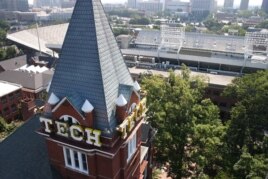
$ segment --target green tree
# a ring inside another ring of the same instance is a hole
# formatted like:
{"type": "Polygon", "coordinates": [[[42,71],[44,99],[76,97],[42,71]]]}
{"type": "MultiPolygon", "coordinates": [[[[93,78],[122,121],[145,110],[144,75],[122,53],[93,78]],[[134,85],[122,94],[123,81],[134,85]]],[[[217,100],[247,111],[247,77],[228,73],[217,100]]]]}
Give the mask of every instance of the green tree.
{"type": "Polygon", "coordinates": [[[7,124],[5,120],[1,117],[0,118],[0,133],[4,133],[3,132],[7,133],[7,135],[13,132],[15,128],[16,127],[14,123],[7,124]]]}
{"type": "Polygon", "coordinates": [[[2,29],[6,31],[9,30],[10,26],[9,25],[6,21],[0,20],[0,29],[2,29]]]}
{"type": "Polygon", "coordinates": [[[207,100],[202,100],[200,104],[195,105],[194,109],[195,117],[195,124],[193,127],[194,131],[191,137],[192,141],[190,146],[191,150],[191,163],[196,163],[197,165],[196,170],[196,174],[200,177],[203,175],[209,175],[210,177],[214,177],[221,171],[222,167],[222,163],[223,159],[222,156],[224,144],[223,140],[226,134],[226,128],[219,119],[219,111],[218,107],[214,105],[210,100],[206,99],[207,100]]]}
{"type": "Polygon", "coordinates": [[[4,49],[0,48],[0,60],[4,60],[6,57],[6,53],[4,49]]]}
{"type": "Polygon", "coordinates": [[[238,30],[238,35],[241,36],[245,36],[246,32],[246,30],[242,27],[238,25],[231,25],[229,26],[223,27],[222,31],[225,33],[228,33],[230,29],[237,30],[238,30]]]}
{"type": "Polygon", "coordinates": [[[266,20],[262,22],[255,27],[259,28],[268,28],[268,20],[266,20]]]}
{"type": "Polygon", "coordinates": [[[241,10],[243,11],[239,11],[238,16],[238,17],[249,18],[249,17],[254,15],[253,12],[254,11],[246,10],[241,10]]]}
{"type": "Polygon", "coordinates": [[[7,47],[6,52],[6,58],[12,58],[16,56],[16,51],[15,47],[11,46],[9,47],[7,47]]]}
{"type": "Polygon", "coordinates": [[[6,40],[6,31],[1,29],[0,30],[0,42],[2,42],[6,40]]]}
{"type": "Polygon", "coordinates": [[[148,117],[154,127],[158,129],[158,133],[156,138],[155,145],[157,149],[157,160],[164,162],[168,161],[170,164],[170,174],[175,178],[180,178],[193,175],[200,176],[205,176],[205,168],[213,168],[218,160],[222,160],[219,154],[219,149],[222,145],[221,139],[224,133],[224,128],[221,124],[219,118],[219,109],[209,100],[203,98],[206,85],[203,77],[191,77],[189,69],[184,67],[181,74],[177,76],[171,71],[169,78],[165,79],[160,76],[156,76],[144,77],[143,84],[148,93],[148,117]]]}
{"type": "Polygon", "coordinates": [[[205,20],[204,23],[205,27],[209,30],[215,32],[217,32],[223,28],[223,24],[212,18],[209,18],[205,20]]]}
{"type": "Polygon", "coordinates": [[[227,153],[226,157],[230,162],[230,167],[234,166],[234,170],[237,177],[245,177],[255,173],[251,173],[257,170],[259,171],[256,175],[259,177],[264,177],[263,173],[267,172],[267,168],[262,167],[258,164],[265,163],[265,158],[268,159],[267,150],[267,142],[265,138],[265,133],[268,129],[268,70],[265,71],[261,71],[254,74],[246,75],[241,78],[236,78],[231,85],[228,86],[224,93],[227,96],[231,97],[237,101],[238,101],[231,111],[231,118],[230,125],[227,131],[226,139],[227,147],[227,153]],[[244,169],[240,167],[244,163],[248,163],[248,166],[244,169]],[[251,164],[247,162],[249,160],[253,163],[251,164]]]}
{"type": "Polygon", "coordinates": [[[262,179],[260,178],[265,178],[268,173],[268,161],[267,157],[265,160],[264,156],[258,156],[254,157],[247,151],[246,146],[244,149],[243,147],[243,152],[241,156],[240,157],[239,162],[238,160],[236,164],[235,162],[234,168],[233,166],[236,176],[243,178],[256,178],[262,179]]]}
{"type": "Polygon", "coordinates": [[[187,32],[191,32],[195,31],[195,27],[192,25],[187,25],[185,28],[186,33],[187,32]]]}
{"type": "Polygon", "coordinates": [[[150,24],[150,19],[143,17],[139,18],[134,18],[129,21],[129,24],[135,24],[142,25],[146,25],[150,24]]]}
{"type": "Polygon", "coordinates": [[[0,117],[0,132],[4,132],[6,129],[6,123],[2,117],[0,117]]]}
{"type": "Polygon", "coordinates": [[[122,17],[133,17],[131,18],[136,17],[140,17],[140,16],[138,12],[139,11],[129,10],[112,10],[114,11],[110,11],[109,14],[110,15],[116,15],[122,17]]]}
{"type": "Polygon", "coordinates": [[[115,36],[122,35],[124,34],[127,35],[129,34],[129,30],[128,29],[120,28],[113,28],[113,32],[115,36]]]}

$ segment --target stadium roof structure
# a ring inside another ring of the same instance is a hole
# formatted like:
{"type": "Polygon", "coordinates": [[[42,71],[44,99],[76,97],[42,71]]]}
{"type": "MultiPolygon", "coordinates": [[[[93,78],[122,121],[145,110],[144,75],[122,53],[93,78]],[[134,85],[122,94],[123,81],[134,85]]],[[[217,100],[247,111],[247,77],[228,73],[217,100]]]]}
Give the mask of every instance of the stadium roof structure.
{"type": "MultiPolygon", "coordinates": [[[[242,67],[246,66],[251,68],[262,69],[267,69],[267,66],[261,63],[253,63],[254,61],[245,58],[246,51],[251,48],[245,47],[245,37],[235,36],[228,36],[198,33],[186,32],[181,50],[179,54],[179,59],[190,61],[221,64],[242,67]],[[208,55],[203,56],[206,52],[208,55]],[[202,54],[198,54],[201,50],[202,54]]],[[[158,57],[170,59],[178,59],[178,53],[175,54],[167,52],[157,52],[157,47],[161,46],[161,32],[158,30],[141,30],[136,39],[135,44],[142,47],[138,48],[124,49],[121,50],[124,55],[158,57]]],[[[38,28],[38,32],[40,40],[41,51],[44,53],[52,56],[52,50],[56,52],[60,52],[62,48],[64,38],[68,28],[69,24],[61,24],[52,26],[40,27],[38,28]]],[[[37,33],[37,29],[30,29],[7,35],[8,39],[32,49],[39,51],[37,33]]]]}
{"type": "MultiPolygon", "coordinates": [[[[46,54],[52,55],[52,49],[61,49],[69,24],[65,24],[55,25],[25,30],[7,35],[8,39],[15,42],[33,49],[39,52],[38,36],[39,34],[41,51],[46,54]]],[[[185,40],[183,43],[182,47],[185,48],[211,50],[226,52],[239,53],[244,53],[245,49],[245,41],[244,37],[236,36],[227,36],[210,34],[186,32],[185,35],[185,40]]],[[[141,30],[135,42],[136,44],[145,45],[153,45],[157,46],[161,44],[161,32],[158,30],[141,30]]]]}
{"type": "Polygon", "coordinates": [[[39,27],[25,30],[10,34],[7,35],[7,39],[19,44],[43,53],[48,55],[53,56],[53,52],[51,49],[47,48],[47,44],[61,44],[62,46],[68,27],[69,24],[66,23],[64,24],[55,25],[43,27],[39,27]]]}
{"type": "MultiPolygon", "coordinates": [[[[211,50],[225,52],[239,53],[243,54],[245,49],[244,44],[244,37],[236,36],[227,36],[210,34],[198,33],[186,32],[185,35],[184,41],[182,47],[185,48],[194,49],[211,50]]],[[[141,31],[140,31],[138,36],[135,42],[135,44],[140,45],[152,45],[157,46],[161,44],[161,32],[158,30],[143,30],[141,31]]]]}
{"type": "Polygon", "coordinates": [[[268,32],[250,32],[252,33],[247,33],[245,37],[245,47],[246,49],[245,54],[245,58],[246,58],[250,57],[253,64],[254,63],[259,63],[268,64],[268,32]]]}

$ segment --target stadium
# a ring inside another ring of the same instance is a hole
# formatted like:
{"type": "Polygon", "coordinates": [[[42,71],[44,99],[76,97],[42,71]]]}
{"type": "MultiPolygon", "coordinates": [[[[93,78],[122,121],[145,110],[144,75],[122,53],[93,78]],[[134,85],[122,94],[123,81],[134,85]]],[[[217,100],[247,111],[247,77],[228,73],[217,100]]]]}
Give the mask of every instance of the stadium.
{"type": "MultiPolygon", "coordinates": [[[[150,69],[165,69],[169,68],[178,69],[184,64],[190,67],[194,71],[206,72],[216,74],[235,75],[245,73],[251,73],[261,69],[268,69],[268,63],[267,57],[268,51],[268,32],[262,32],[247,33],[245,37],[237,36],[229,36],[210,34],[187,32],[173,24],[161,25],[161,30],[140,30],[130,43],[128,49],[120,49],[128,66],[135,66],[150,69]]],[[[31,52],[39,52],[45,55],[53,57],[57,57],[60,52],[66,32],[68,28],[68,24],[61,24],[52,26],[40,27],[16,32],[8,35],[7,38],[21,47],[31,52]]]]}

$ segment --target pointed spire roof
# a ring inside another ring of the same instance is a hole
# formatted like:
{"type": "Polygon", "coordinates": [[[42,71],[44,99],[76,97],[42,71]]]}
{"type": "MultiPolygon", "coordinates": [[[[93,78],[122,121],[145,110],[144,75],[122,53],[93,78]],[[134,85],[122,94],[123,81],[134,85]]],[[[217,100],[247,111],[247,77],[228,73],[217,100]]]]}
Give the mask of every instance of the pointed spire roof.
{"type": "Polygon", "coordinates": [[[127,104],[127,100],[125,98],[121,93],[120,96],[117,98],[116,103],[117,106],[122,107],[126,105],[127,104]]]}
{"type": "Polygon", "coordinates": [[[49,92],[51,84],[51,81],[50,81],[46,89],[46,92],[49,92]]]}
{"type": "Polygon", "coordinates": [[[91,113],[94,109],[94,108],[91,103],[87,100],[86,100],[83,105],[82,107],[82,111],[86,113],[91,113]]]}
{"type": "Polygon", "coordinates": [[[59,98],[53,93],[51,93],[50,98],[49,96],[48,102],[50,105],[54,105],[58,103],[59,102],[59,98]]]}
{"type": "Polygon", "coordinates": [[[140,91],[141,89],[141,88],[138,82],[136,81],[135,81],[133,86],[135,91],[140,91]]]}
{"type": "MultiPolygon", "coordinates": [[[[54,76],[50,88],[50,92],[52,91],[60,97],[60,98],[67,97],[74,92],[78,93],[83,100],[89,100],[95,109],[94,124],[96,129],[113,131],[116,127],[115,112],[115,102],[119,94],[119,84],[129,85],[133,86],[133,81],[129,72],[125,64],[121,53],[119,49],[102,6],[100,0],[78,0],[75,7],[63,45],[61,55],[57,64],[54,76]]],[[[79,106],[80,110],[83,106],[79,106]]]]}

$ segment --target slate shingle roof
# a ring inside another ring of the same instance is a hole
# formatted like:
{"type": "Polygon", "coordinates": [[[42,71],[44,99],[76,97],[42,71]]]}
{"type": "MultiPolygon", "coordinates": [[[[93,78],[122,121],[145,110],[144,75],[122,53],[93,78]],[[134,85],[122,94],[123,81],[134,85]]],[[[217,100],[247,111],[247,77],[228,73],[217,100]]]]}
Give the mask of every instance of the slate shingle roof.
{"type": "Polygon", "coordinates": [[[94,120],[95,128],[105,131],[112,131],[115,129],[116,123],[114,115],[116,98],[118,97],[119,88],[119,84],[134,85],[130,74],[125,64],[121,53],[118,47],[104,11],[100,0],[79,0],[76,4],[64,42],[62,52],[57,65],[50,89],[50,93],[55,93],[59,98],[70,97],[74,92],[78,93],[83,101],[88,100],[95,107],[95,116],[94,120]]]}
{"type": "Polygon", "coordinates": [[[45,140],[43,137],[35,132],[37,130],[41,127],[38,117],[34,117],[28,121],[5,140],[0,144],[0,178],[3,179],[52,179],[61,178],[58,174],[54,169],[50,167],[45,140]]]}

